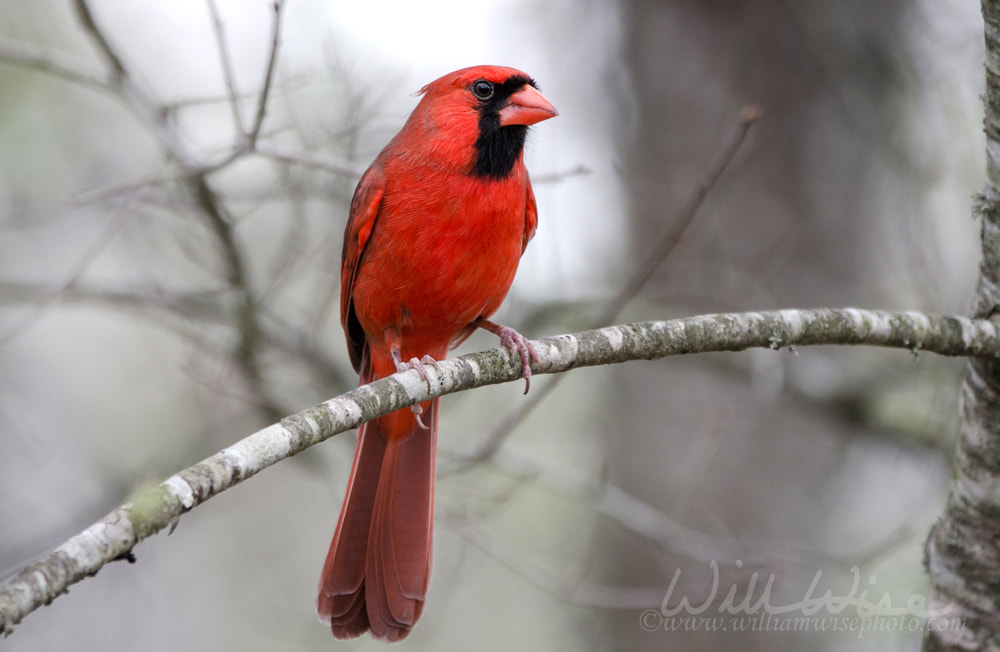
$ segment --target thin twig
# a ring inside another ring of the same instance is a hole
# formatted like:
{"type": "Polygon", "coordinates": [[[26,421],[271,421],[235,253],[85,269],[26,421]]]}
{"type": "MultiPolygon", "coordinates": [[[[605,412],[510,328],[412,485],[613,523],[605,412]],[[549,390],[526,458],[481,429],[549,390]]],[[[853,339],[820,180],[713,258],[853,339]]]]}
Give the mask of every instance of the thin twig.
{"type": "MultiPolygon", "coordinates": [[[[619,293],[608,303],[591,324],[592,329],[614,322],[627,304],[651,278],[662,262],[674,249],[693,220],[706,197],[739,151],[753,125],[763,116],[759,106],[747,106],[740,111],[736,131],[719,152],[692,194],[682,207],[677,217],[629,278],[619,293]]],[[[460,461],[455,468],[441,467],[438,472],[449,473],[488,458],[493,455],[519,424],[540,404],[551,394],[562,380],[560,376],[543,385],[511,411],[496,425],[478,448],[467,459],[460,461]]]]}
{"type": "Polygon", "coordinates": [[[258,144],[255,148],[255,154],[277,161],[317,169],[337,175],[357,178],[361,176],[365,170],[363,166],[344,160],[333,161],[326,158],[320,159],[301,152],[286,152],[272,146],[258,144]]]}
{"type": "Polygon", "coordinates": [[[117,198],[126,194],[131,195],[139,191],[178,182],[188,178],[191,174],[177,175],[165,175],[159,174],[150,176],[137,181],[79,191],[70,197],[70,201],[77,205],[85,205],[102,202],[117,198]]]}
{"type": "Polygon", "coordinates": [[[128,109],[163,143],[170,155],[174,159],[183,167],[198,167],[193,164],[193,159],[183,140],[166,122],[166,115],[159,104],[152,99],[144,89],[134,83],[122,59],[114,49],[94,19],[86,0],[74,0],[78,15],[86,34],[97,48],[111,69],[111,78],[107,85],[108,91],[128,109]]]}
{"type": "Polygon", "coordinates": [[[252,392],[258,399],[258,410],[265,422],[274,421],[285,413],[278,402],[271,395],[260,364],[258,347],[261,337],[261,332],[254,295],[251,291],[243,253],[236,240],[232,222],[224,205],[209,185],[205,177],[200,175],[190,179],[188,184],[197,204],[206,218],[213,233],[221,245],[228,285],[237,293],[237,302],[234,320],[239,337],[239,341],[233,353],[233,358],[252,392]]]}
{"type": "Polygon", "coordinates": [[[222,69],[230,108],[236,133],[241,136],[245,133],[239,104],[238,93],[235,82],[231,60],[229,54],[225,33],[225,29],[215,0],[207,0],[208,8],[211,16],[215,40],[222,69]]]}
{"type": "Polygon", "coordinates": [[[628,302],[636,296],[654,274],[660,265],[675,248],[690,225],[707,196],[736,155],[754,124],[761,119],[763,112],[759,106],[747,106],[740,111],[736,132],[717,155],[712,164],[679,213],[678,219],[672,222],[671,228],[662,236],[613,300],[608,303],[592,324],[592,329],[611,323],[616,320],[628,302]]]}
{"type": "Polygon", "coordinates": [[[69,55],[55,54],[47,51],[43,52],[31,44],[17,42],[0,36],[0,62],[46,73],[78,85],[107,94],[111,92],[106,79],[95,74],[71,61],[69,55]]]}
{"type": "MultiPolygon", "coordinates": [[[[171,114],[187,108],[229,102],[232,96],[229,92],[215,94],[199,95],[165,101],[161,105],[164,113],[171,114]]],[[[289,92],[309,85],[311,77],[303,72],[299,74],[285,77],[280,84],[275,84],[275,90],[279,89],[283,92],[289,92]]],[[[258,97],[258,92],[243,91],[236,94],[237,101],[241,103],[258,97]]],[[[239,134],[242,139],[244,131],[239,134]]]]}
{"type": "Polygon", "coordinates": [[[80,21],[95,43],[101,51],[103,56],[111,67],[114,80],[119,81],[127,77],[127,71],[121,59],[96,24],[86,0],[76,0],[75,4],[80,21]]]}
{"type": "Polygon", "coordinates": [[[609,609],[640,609],[657,605],[663,600],[664,592],[662,585],[653,585],[642,587],[616,586],[585,582],[581,579],[567,579],[545,569],[541,565],[518,553],[513,546],[503,543],[500,539],[477,526],[451,519],[445,523],[466,540],[519,576],[544,591],[572,604],[609,609]]]}
{"type": "Polygon", "coordinates": [[[247,136],[248,145],[251,150],[255,148],[265,116],[275,71],[279,47],[284,0],[275,0],[273,4],[274,17],[272,23],[271,45],[263,83],[253,124],[247,136]]]}
{"type": "Polygon", "coordinates": [[[729,538],[704,533],[688,526],[657,508],[603,478],[542,461],[526,454],[502,450],[490,461],[506,472],[529,476],[542,487],[562,496],[576,498],[598,513],[617,522],[621,526],[672,554],[703,562],[741,559],[749,565],[764,565],[782,563],[797,563],[807,566],[853,562],[855,558],[836,557],[811,548],[775,539],[729,538]]]}
{"type": "MultiPolygon", "coordinates": [[[[226,152],[222,158],[214,162],[201,165],[189,165],[184,167],[182,171],[176,174],[153,176],[136,181],[79,192],[73,199],[80,204],[85,204],[103,201],[119,195],[146,187],[159,186],[177,182],[188,182],[195,177],[205,177],[221,170],[250,153],[243,147],[237,147],[226,152]]],[[[293,164],[325,171],[336,175],[354,178],[360,177],[364,171],[363,167],[342,160],[338,161],[315,158],[303,153],[291,153],[257,143],[253,153],[278,162],[293,164]]]]}
{"type": "MultiPolygon", "coordinates": [[[[95,21],[85,0],[75,0],[82,25],[114,72],[114,81],[123,99],[153,130],[172,157],[178,161],[184,173],[181,179],[219,245],[227,282],[236,294],[235,310],[232,319],[240,338],[231,356],[257,401],[257,407],[264,421],[272,421],[285,414],[280,405],[271,395],[260,364],[257,347],[261,339],[261,331],[244,255],[236,239],[231,217],[222,201],[209,184],[207,174],[225,166],[246,152],[247,145],[235,147],[223,161],[212,166],[200,165],[183,144],[183,140],[165,120],[162,106],[134,83],[125,65],[95,21]]],[[[275,16],[271,47],[264,87],[260,95],[254,126],[247,142],[251,148],[259,134],[275,67],[283,1],[274,3],[275,16]]]]}
{"type": "Polygon", "coordinates": [[[34,310],[18,323],[5,332],[0,333],[0,346],[5,346],[24,332],[31,325],[37,322],[45,313],[46,309],[64,297],[80,280],[94,261],[118,233],[121,229],[134,215],[134,211],[130,210],[130,206],[126,204],[118,209],[112,220],[98,235],[92,244],[85,249],[80,257],[73,265],[67,277],[59,287],[43,295],[36,295],[34,301],[34,310]]]}
{"type": "MultiPolygon", "coordinates": [[[[219,299],[227,290],[223,289],[204,292],[188,293],[165,290],[156,286],[131,288],[102,287],[97,285],[76,283],[64,291],[60,288],[41,284],[0,281],[0,306],[34,304],[41,298],[56,296],[61,303],[84,303],[126,311],[146,317],[158,326],[181,333],[188,339],[193,331],[204,330],[204,324],[231,325],[231,316],[227,315],[219,299]],[[183,329],[171,322],[168,318],[175,318],[185,325],[183,329]]],[[[344,374],[344,365],[331,357],[328,351],[318,345],[315,339],[278,316],[266,313],[261,316],[272,326],[261,331],[261,343],[288,359],[296,360],[307,368],[325,385],[346,389],[356,384],[356,376],[344,374]]],[[[218,345],[209,346],[203,340],[195,343],[204,350],[218,355],[218,345]]]]}
{"type": "Polygon", "coordinates": [[[591,175],[592,170],[583,165],[578,166],[565,170],[546,173],[531,176],[532,185],[552,184],[561,182],[574,177],[591,175]]]}

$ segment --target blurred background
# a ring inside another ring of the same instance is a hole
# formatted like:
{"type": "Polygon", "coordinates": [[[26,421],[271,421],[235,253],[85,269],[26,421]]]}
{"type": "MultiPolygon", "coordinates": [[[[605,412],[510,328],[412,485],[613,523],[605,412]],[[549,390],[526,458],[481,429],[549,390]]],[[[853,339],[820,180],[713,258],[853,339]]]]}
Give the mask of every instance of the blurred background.
{"type": "MultiPolygon", "coordinates": [[[[8,0],[0,8],[0,577],[14,574],[133,495],[280,417],[345,391],[355,384],[338,322],[339,258],[346,211],[356,179],[417,103],[413,93],[440,74],[480,62],[515,66],[532,74],[561,115],[532,129],[527,150],[541,221],[499,320],[535,338],[587,328],[677,219],[747,104],[760,104],[765,114],[686,232],[618,321],[661,319],[710,312],[840,306],[966,313],[979,257],[970,197],[982,187],[982,28],[977,4],[952,0],[848,0],[839,4],[782,0],[493,0],[479,3],[286,0],[274,79],[253,153],[241,147],[256,118],[272,42],[274,11],[265,0],[91,0],[91,28],[74,0],[8,0]]],[[[913,650],[920,644],[919,619],[823,609],[816,616],[856,616],[867,631],[740,631],[659,607],[709,603],[715,616],[726,594],[761,596],[768,581],[771,605],[799,603],[810,595],[866,596],[900,607],[929,592],[921,561],[923,541],[946,496],[962,362],[889,350],[825,347],[694,356],[575,371],[488,456],[467,460],[522,401],[520,383],[470,392],[443,400],[434,574],[426,610],[406,645],[414,649],[543,650],[913,650]]],[[[22,622],[4,650],[328,650],[339,646],[314,617],[315,586],[341,503],[355,442],[345,434],[265,472],[186,515],[173,535],[160,534],[136,547],[137,565],[113,564],[22,622]]],[[[477,334],[461,350],[495,347],[495,338],[477,334]]]]}

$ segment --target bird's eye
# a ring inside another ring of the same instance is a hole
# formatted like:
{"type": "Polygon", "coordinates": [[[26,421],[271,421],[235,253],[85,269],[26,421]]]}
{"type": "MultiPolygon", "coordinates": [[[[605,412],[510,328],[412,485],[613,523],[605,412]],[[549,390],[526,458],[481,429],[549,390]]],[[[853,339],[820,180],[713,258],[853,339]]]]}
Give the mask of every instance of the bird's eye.
{"type": "Polygon", "coordinates": [[[493,96],[494,86],[491,82],[481,79],[474,82],[471,87],[473,93],[479,100],[486,100],[493,96]]]}

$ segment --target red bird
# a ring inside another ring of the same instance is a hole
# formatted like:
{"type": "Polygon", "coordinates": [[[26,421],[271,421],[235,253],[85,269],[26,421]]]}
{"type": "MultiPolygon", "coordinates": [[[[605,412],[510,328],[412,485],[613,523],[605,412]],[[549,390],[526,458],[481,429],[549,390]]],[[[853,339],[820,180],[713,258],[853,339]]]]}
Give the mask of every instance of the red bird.
{"type": "MultiPolygon", "coordinates": [[[[490,330],[521,357],[524,378],[529,379],[532,350],[526,339],[512,329],[488,321],[508,292],[521,256],[537,225],[536,203],[522,156],[528,126],[558,114],[530,77],[518,70],[495,65],[462,69],[435,80],[421,90],[422,98],[401,130],[380,153],[360,181],[353,198],[343,246],[341,286],[341,319],[353,365],[362,384],[414,367],[426,379],[425,365],[444,358],[449,348],[480,328],[490,330]]],[[[427,592],[431,562],[438,398],[408,410],[399,410],[361,427],[346,497],[320,579],[317,611],[336,638],[354,638],[369,630],[378,639],[399,640],[407,636],[420,615],[427,592]]]]}

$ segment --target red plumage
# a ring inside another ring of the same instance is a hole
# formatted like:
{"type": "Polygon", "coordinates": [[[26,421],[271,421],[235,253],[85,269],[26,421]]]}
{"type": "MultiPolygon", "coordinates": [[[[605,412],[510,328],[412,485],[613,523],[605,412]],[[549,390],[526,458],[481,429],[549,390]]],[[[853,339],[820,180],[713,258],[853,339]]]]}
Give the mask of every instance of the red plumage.
{"type": "MultiPolygon", "coordinates": [[[[352,361],[363,384],[420,363],[413,359],[444,359],[449,348],[480,326],[499,334],[503,342],[520,353],[527,378],[530,348],[519,334],[485,320],[499,307],[512,283],[521,254],[534,233],[537,219],[535,201],[522,156],[526,127],[557,114],[525,73],[500,66],[479,66],[453,72],[423,87],[421,100],[402,129],[375,159],[355,190],[344,240],[341,285],[341,317],[352,361]]],[[[344,504],[319,583],[318,612],[337,638],[353,638],[370,629],[375,638],[397,641],[407,635],[422,611],[430,573],[438,398],[412,410],[400,410],[362,426],[344,504]]]]}

